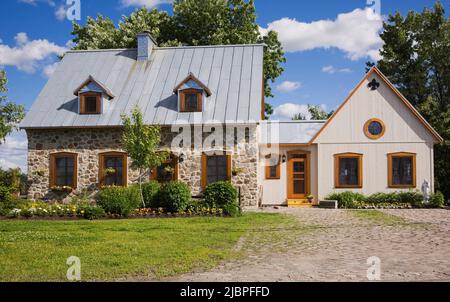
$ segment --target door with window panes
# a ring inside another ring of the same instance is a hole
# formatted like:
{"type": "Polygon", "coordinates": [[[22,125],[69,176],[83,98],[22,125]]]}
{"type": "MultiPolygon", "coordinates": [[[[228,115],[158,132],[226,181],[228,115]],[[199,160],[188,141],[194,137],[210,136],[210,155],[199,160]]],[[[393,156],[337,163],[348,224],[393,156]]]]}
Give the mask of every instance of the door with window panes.
{"type": "Polygon", "coordinates": [[[294,154],[290,156],[287,167],[288,191],[288,199],[304,199],[309,194],[308,181],[308,177],[309,173],[308,168],[308,156],[305,154],[294,154]]]}

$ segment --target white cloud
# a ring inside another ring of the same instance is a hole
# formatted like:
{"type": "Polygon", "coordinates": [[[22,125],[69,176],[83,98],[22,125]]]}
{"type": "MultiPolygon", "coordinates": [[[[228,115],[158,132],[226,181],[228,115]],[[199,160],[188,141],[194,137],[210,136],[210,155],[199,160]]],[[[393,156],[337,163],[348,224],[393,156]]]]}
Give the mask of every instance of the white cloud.
{"type": "Polygon", "coordinates": [[[127,7],[130,6],[135,6],[140,7],[144,6],[148,8],[152,8],[162,4],[172,3],[174,1],[172,0],[121,0],[122,4],[123,5],[127,7]]]}
{"type": "Polygon", "coordinates": [[[310,113],[308,111],[308,106],[303,104],[286,103],[276,107],[272,116],[271,115],[271,120],[279,120],[281,121],[292,120],[293,116],[300,113],[301,114],[307,118],[305,119],[310,119],[311,117],[310,113]]]}
{"type": "Polygon", "coordinates": [[[50,6],[54,7],[56,5],[54,1],[52,0],[18,0],[18,2],[23,3],[29,4],[31,5],[35,5],[39,2],[44,2],[48,4],[50,6]]]}
{"type": "Polygon", "coordinates": [[[0,167],[7,169],[20,167],[22,171],[26,172],[27,162],[27,151],[28,145],[26,136],[23,130],[19,132],[15,132],[7,137],[5,141],[0,143],[0,167]]]}
{"type": "Polygon", "coordinates": [[[43,73],[46,77],[50,77],[54,73],[59,62],[55,62],[55,63],[48,65],[44,67],[42,73],[43,71],[43,73]]]}
{"type": "Polygon", "coordinates": [[[29,73],[35,72],[41,61],[49,59],[53,56],[60,55],[67,51],[67,48],[55,44],[45,39],[34,40],[30,41],[26,33],[18,33],[15,38],[16,42],[16,47],[11,47],[4,44],[0,44],[0,65],[16,66],[20,70],[29,73]]]}
{"type": "Polygon", "coordinates": [[[286,52],[299,52],[321,48],[323,49],[336,48],[346,53],[347,57],[353,60],[369,57],[373,60],[380,60],[379,50],[383,44],[379,34],[382,30],[382,16],[378,15],[371,8],[364,9],[356,9],[352,12],[339,14],[335,20],[320,20],[309,23],[297,21],[296,19],[284,18],[275,21],[268,24],[267,28],[260,28],[261,33],[264,34],[269,30],[277,31],[279,38],[286,52]]]}
{"type": "Polygon", "coordinates": [[[55,11],[55,16],[57,20],[62,21],[66,19],[67,14],[67,10],[65,6],[64,5],[60,5],[55,11]]]}
{"type": "Polygon", "coordinates": [[[300,88],[301,87],[301,83],[299,82],[285,81],[275,87],[280,91],[286,93],[294,91],[300,88]]]}
{"type": "Polygon", "coordinates": [[[351,69],[347,68],[337,68],[331,65],[330,65],[322,68],[322,72],[330,74],[341,73],[351,73],[352,71],[351,69]]]}

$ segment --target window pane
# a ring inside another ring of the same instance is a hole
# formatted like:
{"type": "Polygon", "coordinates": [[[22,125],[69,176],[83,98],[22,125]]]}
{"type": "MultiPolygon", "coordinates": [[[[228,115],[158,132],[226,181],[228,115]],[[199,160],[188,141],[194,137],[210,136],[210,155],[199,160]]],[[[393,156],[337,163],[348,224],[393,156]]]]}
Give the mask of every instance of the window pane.
{"type": "Polygon", "coordinates": [[[207,182],[208,184],[213,183],[219,181],[223,181],[228,179],[227,166],[227,157],[225,156],[208,156],[207,161],[207,182]]]}
{"type": "Polygon", "coordinates": [[[274,166],[270,166],[270,176],[271,178],[275,178],[279,176],[277,174],[277,170],[278,170],[276,165],[274,166]]]}
{"type": "Polygon", "coordinates": [[[396,185],[413,185],[413,169],[412,165],[413,160],[412,157],[394,157],[392,160],[392,167],[393,171],[392,172],[393,184],[396,185]]]}
{"type": "Polygon", "coordinates": [[[380,122],[375,121],[373,122],[371,122],[368,128],[369,133],[372,135],[376,136],[381,134],[383,129],[383,127],[380,122]]]}
{"type": "Polygon", "coordinates": [[[294,186],[294,194],[304,194],[305,192],[305,181],[303,180],[293,180],[294,186]]]}
{"type": "Polygon", "coordinates": [[[197,94],[193,93],[186,93],[185,96],[185,110],[188,111],[196,111],[198,110],[197,105],[197,94]]]}
{"type": "Polygon", "coordinates": [[[56,185],[59,186],[72,186],[73,184],[74,170],[74,161],[72,157],[58,157],[55,161],[56,167],[55,171],[56,185]]]}
{"type": "Polygon", "coordinates": [[[339,161],[339,183],[340,185],[349,186],[357,186],[359,183],[359,177],[358,168],[359,162],[358,158],[340,158],[339,161]]]}
{"type": "Polygon", "coordinates": [[[86,113],[94,113],[98,112],[97,107],[97,97],[95,96],[86,96],[84,99],[85,105],[85,109],[86,113]]]}
{"type": "Polygon", "coordinates": [[[123,158],[120,156],[109,156],[104,158],[104,164],[105,170],[107,169],[105,177],[105,185],[111,186],[113,185],[120,186],[124,185],[123,182],[123,158]]]}

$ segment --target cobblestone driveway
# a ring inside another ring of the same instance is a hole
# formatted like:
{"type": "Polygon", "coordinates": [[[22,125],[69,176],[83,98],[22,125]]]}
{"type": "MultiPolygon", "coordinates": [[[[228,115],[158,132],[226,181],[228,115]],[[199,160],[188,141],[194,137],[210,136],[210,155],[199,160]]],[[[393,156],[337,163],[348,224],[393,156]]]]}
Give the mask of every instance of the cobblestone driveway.
{"type": "Polygon", "coordinates": [[[385,223],[356,217],[355,212],[344,210],[301,209],[268,209],[264,212],[280,212],[295,215],[303,225],[314,228],[314,231],[299,235],[289,247],[289,252],[273,252],[263,247],[240,260],[226,263],[211,271],[183,275],[176,281],[367,281],[367,259],[372,256],[381,258],[381,280],[385,281],[450,280],[450,210],[382,210],[383,213],[403,218],[406,223],[385,223]]]}

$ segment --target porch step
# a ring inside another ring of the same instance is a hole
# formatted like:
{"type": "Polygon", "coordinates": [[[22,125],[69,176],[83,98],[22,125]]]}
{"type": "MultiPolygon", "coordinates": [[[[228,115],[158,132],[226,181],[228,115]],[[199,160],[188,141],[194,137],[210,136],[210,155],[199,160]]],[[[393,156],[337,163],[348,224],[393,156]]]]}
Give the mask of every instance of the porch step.
{"type": "Polygon", "coordinates": [[[314,206],[306,199],[288,199],[288,207],[306,208],[311,208],[314,206]]]}

